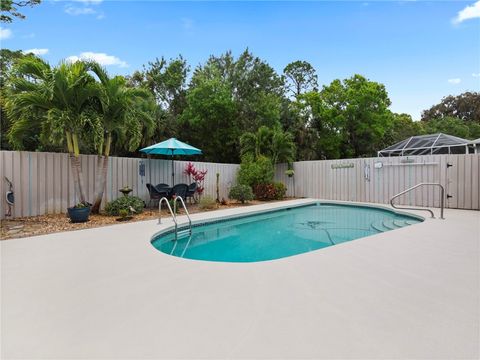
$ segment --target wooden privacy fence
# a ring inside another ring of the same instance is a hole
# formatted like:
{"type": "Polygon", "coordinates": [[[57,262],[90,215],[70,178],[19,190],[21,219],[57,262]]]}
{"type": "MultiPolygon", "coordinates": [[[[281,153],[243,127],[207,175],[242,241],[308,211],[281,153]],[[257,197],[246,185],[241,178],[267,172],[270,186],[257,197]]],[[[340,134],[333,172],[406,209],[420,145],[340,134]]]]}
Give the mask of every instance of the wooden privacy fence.
{"type": "MultiPolygon", "coordinates": [[[[446,207],[451,208],[480,210],[480,180],[480,155],[474,153],[468,155],[428,155],[422,156],[366,158],[335,160],[294,162],[293,167],[295,174],[291,179],[284,174],[287,169],[287,164],[279,164],[276,169],[276,179],[285,183],[288,189],[288,196],[307,197],[334,200],[340,200],[379,203],[387,204],[392,196],[410,187],[422,182],[438,182],[445,186],[446,192],[449,196],[446,202],[446,207]]],[[[405,205],[429,207],[440,207],[439,189],[432,187],[423,187],[397,198],[396,203],[405,205]]]]}
{"type": "MultiPolygon", "coordinates": [[[[276,168],[276,180],[286,183],[289,196],[318,198],[323,199],[367,202],[387,204],[392,196],[407,188],[422,182],[439,182],[444,185],[449,196],[445,207],[454,208],[479,210],[480,206],[480,155],[435,155],[381,158],[371,158],[294,162],[293,166],[295,174],[292,178],[285,176],[286,164],[279,164],[276,168]]],[[[0,217],[4,218],[6,210],[5,193],[8,187],[2,176],[9,178],[14,183],[15,201],[11,217],[35,216],[50,213],[62,213],[78,201],[73,184],[68,154],[55,153],[0,151],[1,186],[0,217]]],[[[149,200],[146,184],[171,183],[171,160],[110,157],[103,204],[121,196],[119,189],[126,185],[133,188],[133,195],[149,200]]],[[[220,197],[227,198],[229,189],[235,182],[239,165],[194,162],[195,167],[200,170],[208,170],[205,181],[205,194],[216,197],[216,173],[220,174],[220,197]]],[[[403,205],[439,207],[440,201],[438,190],[433,188],[419,188],[396,200],[403,205]]],[[[81,162],[85,183],[87,199],[93,202],[95,187],[96,155],[81,155],[81,162]]],[[[188,177],[183,172],[188,161],[174,161],[176,183],[189,183],[188,177]]]]}
{"type": "MultiPolygon", "coordinates": [[[[78,202],[78,198],[74,188],[68,154],[60,153],[1,151],[0,156],[1,185],[0,218],[4,218],[7,207],[4,195],[8,188],[7,184],[4,180],[4,175],[13,183],[15,196],[15,204],[12,210],[12,217],[19,217],[41,215],[49,213],[64,213],[68,207],[78,202]]],[[[102,204],[123,196],[118,190],[127,184],[134,190],[131,194],[146,200],[149,198],[146,183],[171,183],[171,160],[110,157],[105,191],[102,204]]],[[[216,197],[216,173],[220,174],[219,182],[220,196],[227,198],[229,188],[234,184],[239,165],[198,162],[193,162],[197,170],[208,170],[205,180],[205,190],[204,194],[216,197]]],[[[81,155],[81,164],[84,177],[86,194],[88,201],[93,202],[95,192],[96,166],[97,155],[81,155]]],[[[176,183],[189,183],[188,177],[183,172],[188,161],[174,161],[176,183]]]]}

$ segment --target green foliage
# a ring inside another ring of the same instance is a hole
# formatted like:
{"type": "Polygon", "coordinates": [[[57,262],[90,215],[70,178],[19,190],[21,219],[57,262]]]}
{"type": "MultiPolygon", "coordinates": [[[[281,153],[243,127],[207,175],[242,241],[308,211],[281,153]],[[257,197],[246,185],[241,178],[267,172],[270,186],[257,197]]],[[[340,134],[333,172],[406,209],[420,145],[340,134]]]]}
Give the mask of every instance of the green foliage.
{"type": "Polygon", "coordinates": [[[78,203],[74,206],[72,207],[76,209],[80,209],[84,208],[89,207],[89,205],[84,203],[78,203]]]}
{"type": "Polygon", "coordinates": [[[280,200],[284,199],[287,190],[284,184],[280,182],[274,182],[276,183],[271,183],[257,184],[254,189],[255,198],[259,200],[266,201],[276,200],[280,200]]]}
{"type": "Polygon", "coordinates": [[[281,200],[285,198],[287,190],[286,185],[281,182],[276,182],[274,183],[275,193],[275,199],[277,200],[281,200]]]}
{"type": "Polygon", "coordinates": [[[440,103],[433,106],[429,109],[423,111],[421,119],[423,121],[427,121],[436,119],[447,118],[445,117],[456,118],[468,122],[473,122],[480,124],[480,92],[466,92],[456,96],[449,95],[443,98],[440,103]]]}
{"type": "Polygon", "coordinates": [[[295,173],[293,169],[289,169],[285,171],[285,175],[286,175],[290,177],[294,176],[295,173]]]}
{"type": "MultiPolygon", "coordinates": [[[[233,186],[232,186],[229,192],[229,198],[234,199],[241,202],[242,204],[249,201],[253,200],[254,197],[251,186],[238,184],[233,186]]],[[[222,200],[224,201],[223,197],[222,200]]]]}
{"type": "Polygon", "coordinates": [[[316,72],[312,65],[305,61],[296,61],[289,64],[284,68],[283,72],[288,81],[287,87],[289,91],[291,91],[296,98],[303,93],[311,91],[316,91],[318,85],[316,72]]]}
{"type": "Polygon", "coordinates": [[[261,126],[256,133],[252,133],[248,132],[243,134],[240,139],[241,153],[242,157],[247,156],[253,157],[255,159],[261,156],[265,156],[271,158],[274,164],[282,162],[290,162],[294,160],[295,145],[291,134],[283,131],[278,127],[271,129],[265,126],[261,126]]]}
{"type": "Polygon", "coordinates": [[[118,211],[120,217],[123,218],[127,217],[129,214],[129,210],[125,209],[124,210],[123,208],[118,211]]]}
{"type": "Polygon", "coordinates": [[[25,16],[19,12],[17,7],[22,7],[29,6],[31,7],[35,5],[40,4],[41,0],[24,0],[20,1],[8,0],[2,0],[0,3],[0,9],[1,13],[0,18],[0,22],[8,23],[12,22],[14,18],[25,19],[25,16]]]}
{"type": "Polygon", "coordinates": [[[270,183],[274,176],[274,167],[272,161],[268,158],[264,156],[260,156],[255,160],[250,156],[246,156],[242,158],[242,161],[238,175],[238,182],[243,185],[247,185],[253,188],[256,184],[270,183]]]}
{"type": "Polygon", "coordinates": [[[121,210],[125,210],[129,213],[131,212],[131,208],[134,209],[136,214],[143,212],[144,204],[143,200],[137,197],[133,196],[121,196],[115,200],[106,204],[105,208],[105,212],[109,215],[114,216],[119,216],[121,210]]]}
{"type": "MultiPolygon", "coordinates": [[[[286,65],[282,77],[266,62],[246,50],[237,57],[230,52],[214,56],[195,68],[188,83],[190,67],[182,56],[167,60],[163,58],[156,59],[126,78],[119,76],[109,76],[103,68],[92,62],[61,63],[57,66],[52,66],[32,54],[0,49],[0,144],[3,149],[19,149],[33,151],[60,151],[67,147],[67,131],[76,135],[78,152],[101,154],[130,155],[139,148],[169,137],[177,137],[203,150],[203,160],[215,162],[236,163],[248,155],[254,163],[259,156],[269,157],[273,163],[301,160],[330,159],[376,155],[376,151],[413,135],[441,132],[467,138],[480,138],[480,93],[468,92],[455,96],[447,96],[438,104],[423,112],[421,122],[413,121],[409,115],[392,113],[389,109],[390,101],[385,86],[357,74],[344,80],[337,79],[318,90],[316,71],[307,61],[296,61],[286,65]]],[[[7,0],[2,2],[2,10],[9,11],[15,3],[7,0]]],[[[31,5],[39,2],[35,0],[21,3],[31,5]]]]}
{"type": "Polygon", "coordinates": [[[217,204],[216,200],[212,197],[208,195],[204,195],[199,201],[199,208],[202,209],[213,209],[217,208],[217,204]]]}
{"type": "Polygon", "coordinates": [[[480,123],[476,123],[471,121],[465,121],[458,118],[452,117],[442,117],[444,118],[433,119],[428,121],[422,122],[425,132],[430,134],[435,133],[443,133],[463,138],[470,139],[475,139],[480,137],[480,123]]]}
{"type": "Polygon", "coordinates": [[[208,161],[230,162],[238,159],[237,143],[239,135],[239,131],[236,120],[236,106],[232,98],[229,87],[219,77],[211,79],[206,79],[200,82],[187,93],[187,105],[185,110],[180,117],[180,121],[185,129],[185,134],[191,143],[201,148],[205,158],[208,161]]]}

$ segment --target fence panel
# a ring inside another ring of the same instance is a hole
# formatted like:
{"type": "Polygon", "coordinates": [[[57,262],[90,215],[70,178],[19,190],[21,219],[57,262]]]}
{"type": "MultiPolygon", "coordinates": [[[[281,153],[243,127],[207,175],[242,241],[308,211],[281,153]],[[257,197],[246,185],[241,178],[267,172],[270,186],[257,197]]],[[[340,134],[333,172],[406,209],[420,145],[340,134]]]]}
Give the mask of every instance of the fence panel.
{"type": "MultiPolygon", "coordinates": [[[[21,152],[12,151],[0,151],[0,169],[2,176],[0,187],[2,198],[0,202],[0,219],[4,218],[7,210],[7,206],[4,195],[8,189],[7,183],[3,180],[4,176],[11,180],[14,186],[15,202],[12,211],[12,217],[20,217],[41,215],[49,213],[61,213],[66,212],[67,207],[73,205],[79,201],[74,186],[69,156],[63,153],[21,152]]],[[[132,194],[145,200],[149,198],[146,184],[171,183],[171,160],[110,157],[107,169],[107,176],[102,206],[107,202],[122,196],[119,189],[127,185],[133,188],[132,194]],[[144,165],[144,174],[139,172],[140,164],[144,165]]],[[[216,173],[220,173],[219,192],[220,197],[228,198],[228,190],[236,181],[236,177],[239,165],[233,164],[219,164],[203,162],[192,162],[198,170],[207,170],[205,181],[205,194],[216,197],[216,173]]],[[[83,173],[87,201],[93,202],[96,190],[97,168],[98,157],[94,155],[81,155],[80,160],[83,173]]],[[[188,183],[189,179],[183,172],[188,161],[174,161],[176,183],[188,183]]]]}
{"type": "MultiPolygon", "coordinates": [[[[289,179],[285,176],[286,164],[281,164],[277,166],[275,177],[277,181],[281,181],[287,184],[295,183],[295,196],[300,197],[310,197],[333,200],[349,200],[367,202],[388,203],[391,197],[400,192],[421,182],[440,183],[446,188],[446,192],[452,197],[447,200],[446,207],[452,208],[480,210],[480,157],[477,153],[466,155],[437,155],[379,158],[309,161],[292,163],[295,174],[293,178],[289,179]]],[[[440,199],[439,190],[433,187],[421,187],[400,197],[396,200],[399,204],[415,206],[440,207],[440,199]]],[[[288,195],[293,197],[293,193],[289,188],[288,195]]]]}

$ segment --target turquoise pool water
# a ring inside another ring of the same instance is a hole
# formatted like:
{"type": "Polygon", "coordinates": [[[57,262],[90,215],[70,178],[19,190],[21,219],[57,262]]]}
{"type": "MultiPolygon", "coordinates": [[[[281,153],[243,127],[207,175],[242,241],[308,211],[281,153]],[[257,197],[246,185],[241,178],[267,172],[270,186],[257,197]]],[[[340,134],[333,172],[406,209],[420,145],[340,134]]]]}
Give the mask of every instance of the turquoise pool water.
{"type": "Polygon", "coordinates": [[[384,209],[345,205],[323,204],[312,205],[280,210],[223,221],[195,226],[191,236],[186,235],[175,241],[173,233],[161,235],[152,241],[154,247],[167,254],[190,259],[229,262],[253,262],[277,259],[312,251],[382,232],[388,231],[415,224],[422,221],[417,218],[398,214],[384,209]]]}

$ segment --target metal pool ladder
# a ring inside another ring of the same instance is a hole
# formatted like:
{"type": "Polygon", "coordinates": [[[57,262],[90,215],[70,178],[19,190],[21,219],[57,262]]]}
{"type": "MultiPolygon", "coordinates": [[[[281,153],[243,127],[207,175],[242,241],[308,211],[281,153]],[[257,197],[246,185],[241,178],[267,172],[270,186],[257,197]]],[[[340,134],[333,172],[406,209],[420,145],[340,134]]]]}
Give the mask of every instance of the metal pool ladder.
{"type": "Polygon", "coordinates": [[[445,192],[444,187],[439,183],[420,183],[403,191],[397,194],[390,199],[390,204],[393,208],[398,209],[404,209],[413,210],[426,211],[430,213],[432,218],[435,218],[433,211],[429,209],[421,209],[409,207],[399,207],[394,205],[394,201],[396,198],[401,196],[419,187],[424,186],[436,186],[440,187],[440,200],[441,204],[440,219],[444,219],[445,192]]]}
{"type": "Polygon", "coordinates": [[[166,197],[162,197],[159,202],[159,219],[158,223],[161,224],[161,215],[162,203],[164,202],[166,203],[173,221],[174,221],[175,227],[174,231],[175,235],[175,242],[178,238],[179,233],[178,230],[178,224],[176,216],[177,201],[180,200],[181,204],[183,207],[187,216],[189,223],[189,228],[185,231],[180,231],[180,235],[182,235],[188,233],[189,237],[192,233],[192,224],[190,216],[184,201],[182,197],[178,196],[174,198],[174,208],[173,212],[172,209],[168,200],[166,197]]]}

